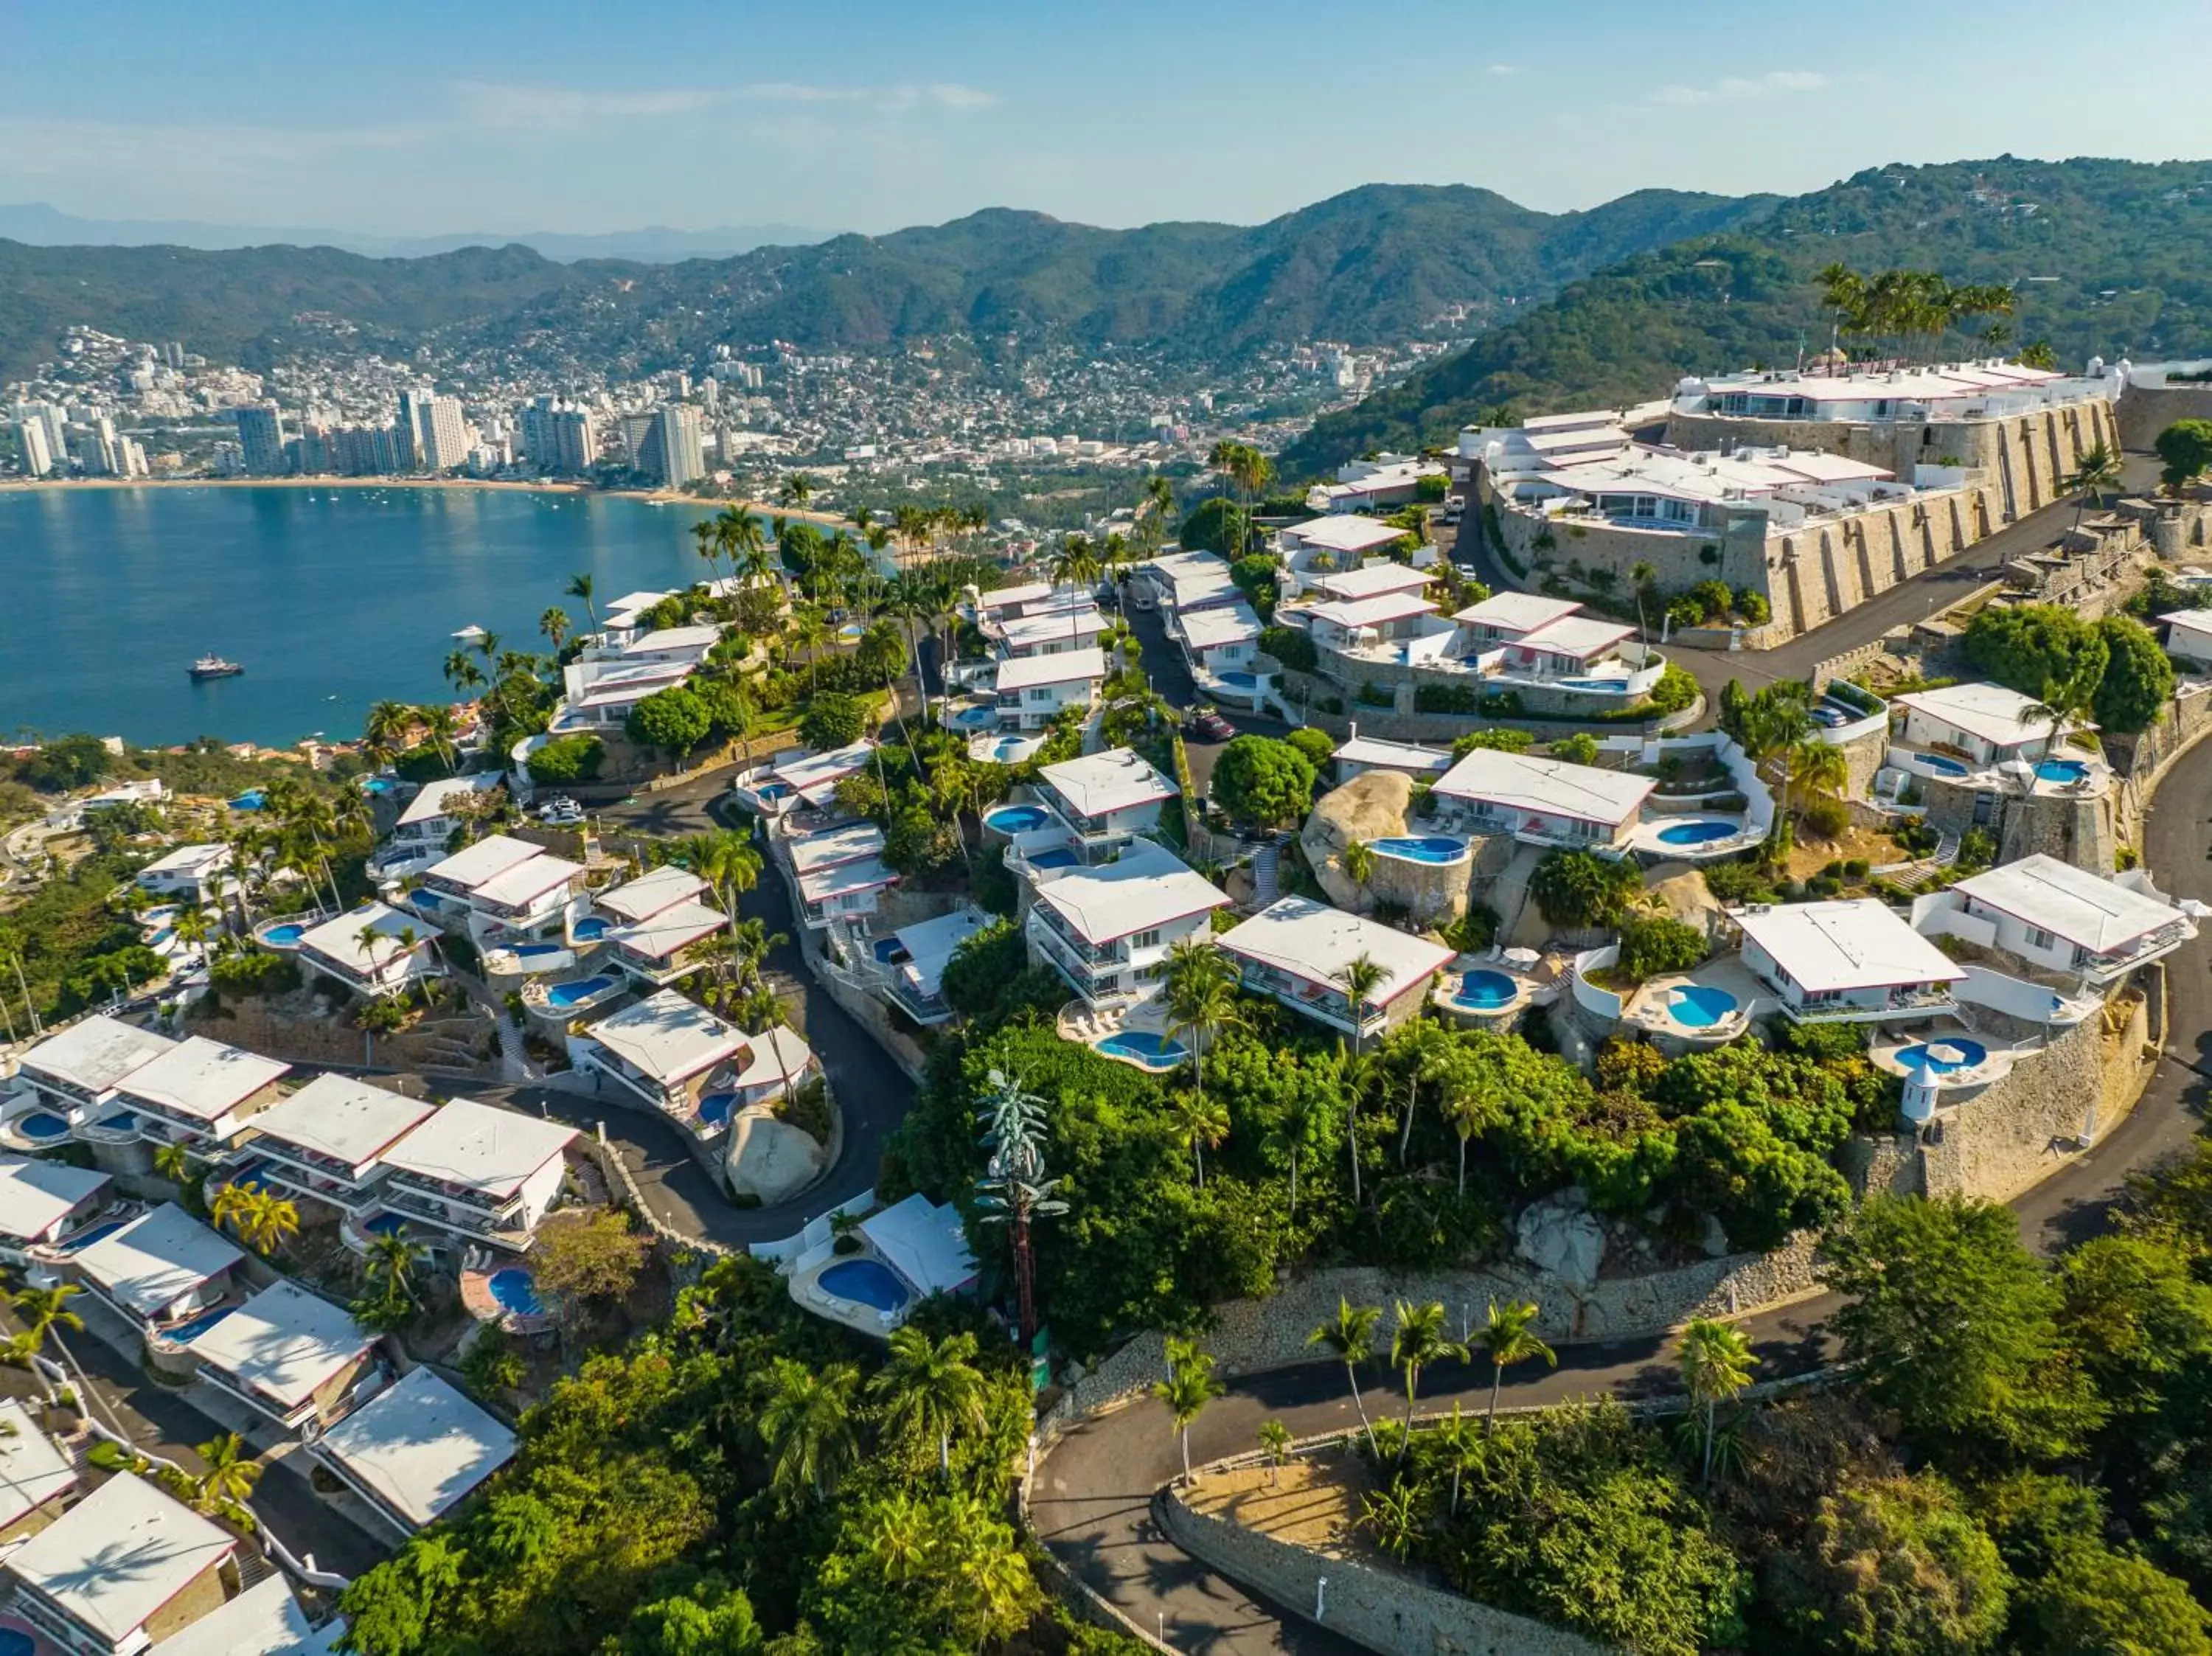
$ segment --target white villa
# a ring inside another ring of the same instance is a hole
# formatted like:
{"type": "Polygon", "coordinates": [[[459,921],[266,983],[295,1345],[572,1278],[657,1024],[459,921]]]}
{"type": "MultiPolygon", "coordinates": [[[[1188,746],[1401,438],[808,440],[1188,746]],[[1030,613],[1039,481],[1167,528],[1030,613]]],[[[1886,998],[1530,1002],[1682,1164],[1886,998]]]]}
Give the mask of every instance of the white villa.
{"type": "Polygon", "coordinates": [[[0,1568],[14,1587],[9,1608],[59,1649],[76,1656],[137,1656],[224,1605],[233,1587],[240,1586],[236,1542],[230,1533],[147,1481],[128,1471],[116,1473],[8,1556],[0,1568]]]}
{"type": "Polygon", "coordinates": [[[1517,640],[1578,612],[1582,607],[1577,601],[1516,591],[1501,591],[1455,613],[1452,618],[1461,627],[1469,645],[1485,650],[1517,640]]]}
{"type": "Polygon", "coordinates": [[[1432,812],[1443,824],[1474,834],[1510,834],[1523,843],[1600,848],[1622,846],[1656,783],[1654,779],[1534,755],[1476,748],[1467,754],[1435,783],[1431,796],[1432,812]]]}
{"type": "Polygon", "coordinates": [[[388,1168],[384,1157],[434,1113],[436,1107],[348,1077],[325,1073],[252,1119],[252,1136],[240,1150],[240,1178],[271,1182],[362,1217],[375,1208],[388,1168]]]}
{"type": "Polygon", "coordinates": [[[176,847],[138,871],[133,883],[155,895],[180,898],[199,907],[215,900],[224,884],[222,876],[232,864],[233,852],[228,844],[191,844],[176,847]]]}
{"type": "Polygon", "coordinates": [[[72,1253],[70,1262],[84,1287],[141,1328],[156,1332],[217,1305],[233,1286],[232,1271],[246,1257],[240,1248],[173,1204],[163,1204],[72,1253]]]}
{"type": "Polygon", "coordinates": [[[1164,554],[1140,565],[1138,572],[1160,605],[1176,615],[1211,607],[1231,605],[1244,601],[1244,595],[1231,577],[1229,561],[1213,553],[1202,551],[1176,551],[1164,554]]]}
{"type": "Polygon", "coordinates": [[[514,837],[495,833],[428,867],[408,897],[414,906],[449,928],[462,929],[483,948],[556,939],[565,943],[570,925],[585,913],[588,901],[583,865],[514,837]]]}
{"type": "Polygon", "coordinates": [[[0,1156],[0,1261],[23,1265],[31,1249],[50,1246],[70,1236],[106,1204],[112,1182],[109,1174],[47,1159],[0,1156]]]}
{"type": "Polygon", "coordinates": [[[1085,862],[1097,862],[1157,828],[1162,805],[1179,794],[1176,784],[1132,749],[1120,748],[1044,766],[1039,769],[1038,802],[1057,822],[1085,862]]]}
{"type": "Polygon", "coordinates": [[[944,971],[962,943],[992,923],[990,915],[971,906],[950,913],[908,925],[863,946],[860,957],[877,968],[874,978],[886,997],[907,1016],[925,1027],[942,1024],[953,1015],[941,992],[944,971]]]}
{"type": "Polygon", "coordinates": [[[23,1521],[43,1510],[49,1518],[60,1515],[53,1506],[79,1489],[79,1480],[72,1463],[40,1427],[24,1402],[12,1398],[0,1401],[0,1541],[15,1542],[36,1531],[23,1521]]]}
{"type": "Polygon", "coordinates": [[[1354,600],[1326,599],[1299,610],[1284,612],[1286,622],[1303,619],[1316,644],[1346,653],[1368,652],[1389,659],[1412,659],[1404,647],[1408,641],[1431,636],[1447,640],[1450,628],[1439,633],[1420,624],[1437,616],[1437,606],[1416,590],[1401,590],[1354,600]]]}
{"type": "Polygon", "coordinates": [[[876,743],[865,739],[844,748],[802,755],[780,762],[769,768],[769,786],[780,786],[815,809],[826,809],[832,804],[836,784],[866,768],[875,753],[876,743]]]}
{"type": "Polygon", "coordinates": [[[2164,646],[2167,653],[2179,661],[2202,667],[2212,666],[2212,610],[2195,609],[2172,611],[2155,618],[2166,628],[2164,646]]]}
{"type": "Polygon", "coordinates": [[[799,913],[803,923],[817,931],[842,920],[860,919],[877,912],[881,890],[896,883],[898,876],[880,860],[885,842],[881,830],[871,822],[856,820],[810,834],[786,838],[780,842],[791,865],[799,894],[799,913]]]}
{"type": "Polygon", "coordinates": [[[1223,672],[1247,669],[1258,651],[1262,626],[1255,612],[1244,604],[1178,613],[1170,622],[1170,629],[1179,639],[1187,661],[1194,674],[1218,677],[1223,672]]]}
{"type": "Polygon", "coordinates": [[[674,1118],[705,1137],[726,1128],[736,1109],[772,1101],[809,1078],[817,1065],[804,1039],[780,1026],[762,1035],[749,1035],[674,990],[663,990],[590,1026],[585,1034],[569,1038],[569,1050],[579,1069],[607,1077],[647,1107],[674,1118]]]}
{"type": "Polygon", "coordinates": [[[441,975],[442,968],[434,954],[432,932],[426,932],[417,917],[374,901],[305,931],[297,942],[300,962],[358,994],[368,998],[396,993],[417,980],[441,975]],[[373,931],[373,941],[363,941],[373,931]]]}
{"type": "MultiPolygon", "coordinates": [[[[2055,737],[2051,720],[2029,713],[2035,699],[1996,683],[1975,682],[1901,694],[1892,697],[1894,735],[1908,746],[1964,758],[1978,770],[2008,761],[2038,757],[2055,737]]],[[[2057,738],[2096,728],[2087,722],[2068,719],[2056,733],[2057,738]]]]}
{"type": "Polygon", "coordinates": [[[137,1117],[138,1135],[154,1142],[185,1143],[202,1149],[230,1144],[256,1114],[278,1101],[277,1083],[291,1071],[286,1064],[196,1034],[133,1071],[117,1087],[118,1098],[137,1117]]]}
{"type": "Polygon", "coordinates": [[[1214,939],[1216,945],[1238,962],[1243,986],[1346,1034],[1371,1037],[1419,1013],[1435,976],[1455,955],[1451,949],[1303,897],[1285,897],[1214,939]],[[1383,970],[1383,979],[1362,1001],[1357,1018],[1339,976],[1351,962],[1364,956],[1383,970]]]}
{"type": "Polygon", "coordinates": [[[526,1251],[536,1226],[559,1197],[566,1177],[565,1152],[577,1131],[542,1119],[465,1100],[454,1100],[439,1107],[380,1158],[390,1172],[379,1198],[385,1208],[410,1222],[426,1223],[469,1241],[487,1243],[514,1252],[526,1251]]]}
{"type": "Polygon", "coordinates": [[[288,1279],[260,1291],[191,1339],[186,1347],[198,1361],[198,1378],[223,1390],[289,1431],[328,1423],[344,1412],[362,1389],[372,1390],[382,1381],[374,1362],[376,1337],[362,1331],[347,1311],[288,1279]]]}
{"type": "Polygon", "coordinates": [[[589,645],[562,668],[564,694],[548,727],[553,734],[620,727],[638,702],[661,690],[682,686],[703,661],[720,636],[720,628],[712,623],[665,628],[630,637],[626,642],[589,645]]]}
{"type": "Polygon", "coordinates": [[[451,1511],[514,1456],[514,1434],[425,1367],[418,1367],[324,1432],[309,1447],[317,1460],[366,1500],[401,1537],[410,1536],[451,1511]]]}
{"type": "Polygon", "coordinates": [[[706,963],[697,946],[726,925],[726,915],[702,898],[708,883],[689,871],[671,864],[596,895],[592,907],[611,922],[600,934],[614,963],[640,986],[659,988],[678,980],[706,963]]]}
{"type": "Polygon", "coordinates": [[[1959,881],[1948,889],[1915,900],[1912,925],[1925,937],[1953,936],[2009,955],[2033,968],[2078,976],[2087,986],[2104,989],[2136,967],[2162,957],[2198,935],[2195,916],[2156,892],[2141,870],[2107,878],[2040,852],[1959,881]]]}
{"type": "Polygon", "coordinates": [[[368,870],[373,880],[391,880],[416,872],[446,858],[450,837],[464,821],[460,808],[503,784],[498,773],[480,773],[465,776],[434,780],[423,784],[401,810],[392,831],[370,859],[368,870]]]}
{"type": "Polygon", "coordinates": [[[1231,901],[1226,895],[1172,854],[1148,840],[1130,842],[1115,861],[1051,873],[1036,883],[1024,930],[1032,959],[1051,966],[1094,1011],[1124,1004],[1149,993],[1162,973],[1168,951],[1179,940],[1208,932],[1212,911],[1231,901]]]}
{"type": "Polygon", "coordinates": [[[118,1084],[133,1072],[178,1044],[167,1037],[100,1014],[94,1014],[48,1037],[25,1052],[19,1061],[16,1090],[76,1128],[105,1115],[117,1099],[118,1084]]]}
{"type": "Polygon", "coordinates": [[[1354,722],[1346,740],[1338,745],[1330,757],[1338,786],[1368,771],[1388,770],[1404,773],[1419,781],[1431,783],[1449,771],[1454,762],[1448,752],[1416,744],[1360,736],[1354,722]]]}
{"type": "Polygon", "coordinates": [[[1779,998],[1784,1013],[1797,1022],[1871,1022],[1894,1019],[1922,1019],[1957,1010],[1952,988],[1967,974],[1918,931],[1880,901],[1869,898],[1754,907],[1729,913],[1743,934],[1742,960],[1746,967],[1779,998]]]}
{"type": "Polygon", "coordinates": [[[1002,660],[1063,653],[1096,646],[1109,625],[1104,617],[1087,598],[1082,604],[1060,610],[1048,610],[1019,616],[982,628],[1002,660]]]}
{"type": "Polygon", "coordinates": [[[1314,487],[1306,498],[1307,509],[1332,513],[1356,513],[1410,503],[1418,498],[1423,478],[1444,476],[1446,469],[1438,463],[1413,456],[1384,453],[1371,460],[1356,459],[1339,467],[1335,483],[1314,487]]]}
{"type": "Polygon", "coordinates": [[[1370,556],[1382,556],[1388,549],[1406,538],[1406,530],[1374,519],[1346,514],[1322,517],[1284,528],[1278,533],[1277,552],[1283,567],[1278,578],[1288,597],[1305,592],[1313,577],[1358,567],[1370,556]]]}
{"type": "Polygon", "coordinates": [[[1094,646],[1056,652],[1003,660],[998,664],[994,687],[1002,725],[1032,731],[1046,726],[1064,707],[1088,708],[1095,705],[1107,668],[1103,652],[1094,646]]]}
{"type": "Polygon", "coordinates": [[[162,1641],[162,1656],[333,1656],[336,1642],[347,1628],[345,1618],[335,1616],[319,1628],[312,1624],[285,1577],[280,1574],[266,1577],[179,1633],[162,1641]]]}

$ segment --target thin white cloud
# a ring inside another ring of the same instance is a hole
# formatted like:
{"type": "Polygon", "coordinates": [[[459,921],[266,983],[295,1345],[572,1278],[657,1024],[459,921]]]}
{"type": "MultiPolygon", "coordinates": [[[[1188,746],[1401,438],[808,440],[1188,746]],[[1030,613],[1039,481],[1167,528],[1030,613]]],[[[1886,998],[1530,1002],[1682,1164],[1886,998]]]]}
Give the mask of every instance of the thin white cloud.
{"type": "Polygon", "coordinates": [[[988,107],[996,105],[1000,100],[995,94],[956,83],[934,83],[927,88],[927,96],[934,102],[947,108],[963,109],[988,107]]]}
{"type": "Polygon", "coordinates": [[[864,101],[872,95],[866,88],[830,87],[789,82],[752,82],[741,89],[746,97],[760,100],[798,103],[864,101]]]}
{"type": "Polygon", "coordinates": [[[795,103],[864,103],[881,110],[901,112],[924,106],[963,111],[994,106],[1000,100],[995,94],[957,83],[901,84],[882,88],[828,86],[810,83],[778,82],[753,83],[743,88],[746,96],[759,100],[795,103]]]}
{"type": "Polygon", "coordinates": [[[1719,102],[1744,101],[1820,89],[1828,84],[1826,76],[1816,71],[1775,70],[1756,77],[1729,77],[1710,86],[1697,87],[1678,84],[1663,87],[1656,95],[1656,101],[1671,106],[1691,106],[1719,102]]]}
{"type": "Polygon", "coordinates": [[[1495,76],[1516,76],[1525,72],[1523,66],[1503,63],[1492,63],[1486,66],[1486,74],[1495,76]]]}
{"type": "Polygon", "coordinates": [[[726,102],[733,95],[727,88],[694,87],[623,89],[592,89],[465,80],[455,82],[453,89],[465,117],[481,126],[504,129],[569,126],[614,120],[658,118],[689,113],[726,102]]]}

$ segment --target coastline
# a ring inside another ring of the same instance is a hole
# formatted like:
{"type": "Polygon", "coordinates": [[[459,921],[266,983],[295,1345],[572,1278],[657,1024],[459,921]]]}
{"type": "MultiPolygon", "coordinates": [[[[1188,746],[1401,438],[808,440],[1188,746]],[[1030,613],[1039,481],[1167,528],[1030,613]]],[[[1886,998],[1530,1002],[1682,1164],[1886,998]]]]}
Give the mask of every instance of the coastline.
{"type": "Polygon", "coordinates": [[[91,490],[204,488],[412,488],[544,494],[637,500],[653,505],[684,505],[714,512],[732,505],[763,518],[781,517],[823,526],[852,528],[851,520],[840,513],[777,506],[772,503],[728,497],[708,498],[667,489],[602,489],[574,481],[424,477],[289,476],[278,477],[0,479],[0,493],[68,492],[91,490]]]}

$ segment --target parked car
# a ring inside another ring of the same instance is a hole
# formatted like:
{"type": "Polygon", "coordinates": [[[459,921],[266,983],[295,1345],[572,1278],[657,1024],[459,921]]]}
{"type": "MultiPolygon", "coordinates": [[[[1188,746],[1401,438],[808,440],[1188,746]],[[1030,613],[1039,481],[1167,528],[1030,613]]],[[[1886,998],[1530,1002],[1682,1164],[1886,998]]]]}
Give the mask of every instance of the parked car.
{"type": "Polygon", "coordinates": [[[550,826],[573,826],[585,822],[585,813],[576,802],[565,797],[556,797],[547,800],[538,811],[539,822],[550,826]]]}
{"type": "Polygon", "coordinates": [[[1199,707],[1192,710],[1185,722],[1185,735],[1209,742],[1223,742],[1232,738],[1238,733],[1233,724],[1212,707],[1199,707]]]}

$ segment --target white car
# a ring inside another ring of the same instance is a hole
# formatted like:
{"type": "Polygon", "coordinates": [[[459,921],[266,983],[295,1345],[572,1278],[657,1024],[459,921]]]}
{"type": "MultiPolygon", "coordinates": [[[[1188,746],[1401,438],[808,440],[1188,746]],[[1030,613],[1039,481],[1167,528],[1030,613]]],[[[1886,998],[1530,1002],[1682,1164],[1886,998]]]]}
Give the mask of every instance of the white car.
{"type": "Polygon", "coordinates": [[[585,821],[585,812],[574,800],[559,798],[546,802],[538,813],[539,822],[554,826],[566,826],[580,824],[585,821]]]}

